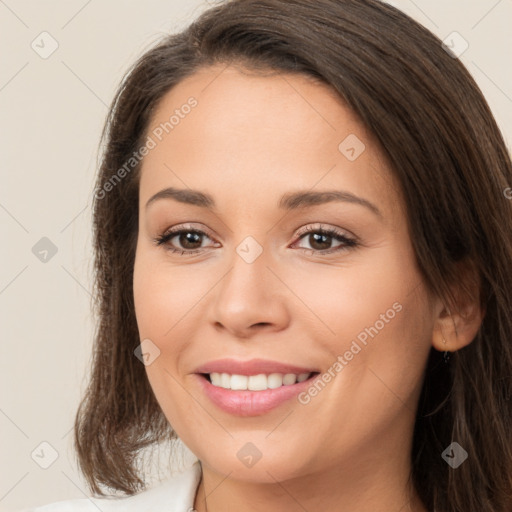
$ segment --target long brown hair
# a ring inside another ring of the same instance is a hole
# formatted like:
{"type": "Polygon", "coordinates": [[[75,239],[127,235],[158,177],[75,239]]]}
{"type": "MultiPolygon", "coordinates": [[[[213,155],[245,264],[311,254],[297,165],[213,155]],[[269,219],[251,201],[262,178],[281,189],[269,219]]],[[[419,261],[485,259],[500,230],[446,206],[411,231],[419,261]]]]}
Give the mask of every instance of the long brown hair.
{"type": "MultiPolygon", "coordinates": [[[[102,137],[105,144],[94,201],[95,292],[98,318],[90,382],[75,419],[75,442],[80,466],[93,493],[104,495],[103,486],[130,495],[145,488],[139,464],[145,448],[176,437],[154,397],[143,366],[133,353],[140,342],[134,311],[132,280],[138,225],[138,188],[139,164],[127,169],[126,163],[143,144],[151,115],[159,101],[172,87],[204,65],[237,63],[252,69],[299,73],[317,78],[333,87],[378,140],[404,193],[410,233],[420,271],[429,290],[448,304],[456,304],[451,286],[460,285],[460,262],[468,263],[480,285],[480,302],[486,314],[476,338],[467,346],[453,353],[447,365],[439,351],[431,348],[414,428],[411,479],[426,507],[441,512],[510,512],[512,508],[512,207],[509,190],[512,185],[512,165],[506,146],[484,97],[465,67],[444,49],[436,36],[395,8],[375,0],[232,0],[206,11],[181,33],[165,37],[158,45],[144,54],[127,74],[114,98],[102,137]],[[469,458],[455,470],[444,461],[441,454],[454,440],[468,452],[469,458]]],[[[470,285],[460,289],[469,295],[470,285]]]]}

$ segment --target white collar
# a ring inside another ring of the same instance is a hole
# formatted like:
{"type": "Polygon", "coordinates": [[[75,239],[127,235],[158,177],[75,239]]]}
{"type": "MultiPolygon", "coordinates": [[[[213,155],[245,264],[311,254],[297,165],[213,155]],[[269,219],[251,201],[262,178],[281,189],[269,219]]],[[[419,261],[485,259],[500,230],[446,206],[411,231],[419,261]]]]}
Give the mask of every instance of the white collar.
{"type": "Polygon", "coordinates": [[[153,487],[132,496],[121,497],[86,498],[61,501],[38,507],[26,512],[139,512],[169,512],[193,510],[195,497],[201,476],[201,468],[200,461],[198,460],[182,472],[177,473],[153,487]]]}

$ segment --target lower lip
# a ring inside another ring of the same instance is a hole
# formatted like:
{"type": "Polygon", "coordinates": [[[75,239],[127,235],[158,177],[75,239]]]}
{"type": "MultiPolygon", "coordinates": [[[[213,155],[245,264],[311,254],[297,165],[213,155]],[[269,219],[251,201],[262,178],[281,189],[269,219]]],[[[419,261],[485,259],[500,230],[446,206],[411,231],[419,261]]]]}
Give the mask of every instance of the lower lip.
{"type": "Polygon", "coordinates": [[[318,374],[314,373],[311,377],[302,382],[291,385],[284,385],[278,388],[259,391],[241,390],[232,390],[216,386],[210,383],[207,378],[200,374],[196,374],[202,388],[205,393],[215,405],[224,411],[239,416],[255,416],[264,414],[275,408],[294,397],[309,387],[318,374]]]}

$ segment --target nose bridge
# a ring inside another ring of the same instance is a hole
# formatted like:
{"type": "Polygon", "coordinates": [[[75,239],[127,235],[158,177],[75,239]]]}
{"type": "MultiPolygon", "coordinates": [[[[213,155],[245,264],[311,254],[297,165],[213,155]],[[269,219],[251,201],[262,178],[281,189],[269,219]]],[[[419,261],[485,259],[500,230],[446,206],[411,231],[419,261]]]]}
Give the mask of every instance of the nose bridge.
{"type": "Polygon", "coordinates": [[[248,333],[248,329],[257,324],[271,325],[275,327],[282,326],[287,317],[282,295],[279,291],[278,281],[273,274],[266,266],[272,266],[271,261],[272,257],[270,249],[265,247],[252,236],[247,236],[236,246],[230,262],[230,269],[220,283],[215,296],[213,311],[213,323],[220,325],[244,338],[248,333]]]}
{"type": "Polygon", "coordinates": [[[224,296],[241,299],[248,304],[256,304],[263,301],[269,294],[270,278],[273,276],[267,267],[271,264],[270,259],[270,250],[262,245],[253,236],[246,236],[235,248],[234,253],[230,261],[231,269],[223,283],[221,288],[224,296]]]}

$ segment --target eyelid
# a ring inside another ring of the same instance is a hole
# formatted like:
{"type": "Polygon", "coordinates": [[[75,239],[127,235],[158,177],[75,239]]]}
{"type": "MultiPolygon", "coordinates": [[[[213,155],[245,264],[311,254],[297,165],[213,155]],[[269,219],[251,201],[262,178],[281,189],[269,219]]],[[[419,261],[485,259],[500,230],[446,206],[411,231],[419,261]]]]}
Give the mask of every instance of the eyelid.
{"type": "Polygon", "coordinates": [[[339,236],[341,236],[355,240],[358,238],[351,233],[346,230],[333,226],[326,225],[322,223],[311,223],[302,227],[297,230],[297,237],[301,237],[308,232],[325,231],[335,232],[339,236]]]}
{"type": "Polygon", "coordinates": [[[207,235],[210,239],[214,239],[212,232],[205,226],[203,224],[199,224],[199,227],[193,223],[183,223],[185,224],[180,224],[171,227],[167,229],[163,232],[161,236],[165,237],[170,234],[175,234],[181,231],[192,231],[201,232],[207,235]]]}

